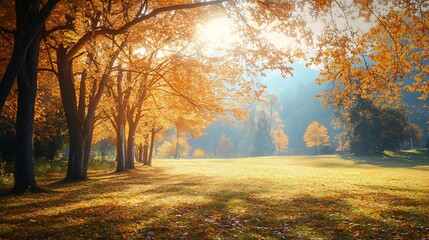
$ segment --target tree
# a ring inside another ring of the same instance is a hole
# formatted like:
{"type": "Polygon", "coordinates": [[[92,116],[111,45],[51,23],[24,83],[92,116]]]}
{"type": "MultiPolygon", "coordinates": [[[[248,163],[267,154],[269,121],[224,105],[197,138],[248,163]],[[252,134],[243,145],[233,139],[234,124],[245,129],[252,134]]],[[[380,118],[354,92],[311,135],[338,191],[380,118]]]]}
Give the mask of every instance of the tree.
{"type": "MultiPolygon", "coordinates": [[[[18,78],[22,78],[17,123],[17,136],[21,151],[15,154],[21,154],[18,171],[25,169],[22,174],[18,173],[18,178],[25,180],[32,170],[32,143],[31,139],[34,114],[34,102],[36,78],[37,57],[43,26],[46,26],[47,44],[55,50],[56,56],[49,55],[52,70],[58,76],[69,132],[70,143],[68,180],[85,180],[95,113],[111,70],[88,73],[93,85],[94,92],[82,84],[82,88],[75,86],[76,82],[85,83],[83,70],[88,58],[100,49],[98,43],[115,38],[120,43],[123,36],[131,32],[138,24],[145,23],[144,30],[151,24],[150,20],[161,19],[168,21],[181,10],[189,9],[178,14],[180,21],[186,23],[197,23],[195,16],[204,15],[190,9],[206,10],[206,6],[213,5],[216,13],[210,16],[223,12],[237,23],[237,29],[241,29],[245,39],[239,44],[231,44],[233,51],[217,51],[228,54],[217,57],[246,71],[246,76],[253,77],[262,74],[267,70],[280,69],[283,75],[292,72],[288,64],[294,61],[294,56],[302,56],[301,51],[295,51],[287,46],[281,50],[276,49],[269,38],[263,36],[267,29],[280,32],[300,40],[309,40],[311,35],[304,27],[304,21],[301,15],[293,12],[310,8],[312,16],[317,16],[321,13],[329,13],[334,3],[338,5],[338,1],[310,1],[286,2],[250,1],[243,3],[230,0],[217,0],[200,2],[154,1],[66,1],[51,0],[31,2],[16,1],[17,16],[16,23],[25,22],[22,29],[17,28],[14,52],[0,84],[1,98],[6,98],[10,91],[11,85],[21,69],[26,69],[18,78]],[[86,96],[79,94],[87,91],[86,96]],[[80,82],[75,80],[80,77],[80,82]]],[[[326,38],[339,36],[341,40],[327,42],[336,44],[343,50],[357,42],[363,42],[362,47],[350,52],[326,51],[337,56],[360,56],[354,61],[347,61],[328,69],[338,69],[348,65],[356,66],[363,49],[373,47],[376,51],[371,57],[372,64],[385,57],[390,68],[383,65],[369,64],[375,71],[343,71],[341,77],[360,74],[373,75],[381,73],[380,81],[372,81],[371,77],[362,78],[365,83],[389,82],[380,86],[402,87],[397,78],[408,74],[416,80],[415,84],[403,88],[418,91],[427,88],[423,80],[428,72],[424,64],[426,53],[426,40],[425,21],[428,8],[413,2],[399,1],[399,7],[393,4],[387,5],[388,9],[380,12],[383,16],[377,18],[381,24],[365,37],[346,41],[331,28],[326,28],[329,34],[325,34],[326,38]],[[411,43],[412,47],[402,48],[402,42],[411,43]],[[395,74],[396,79],[390,80],[390,73],[395,74]],[[365,39],[376,39],[375,43],[366,41],[365,39]],[[389,31],[391,27],[399,31],[389,31]],[[409,69],[417,70],[409,74],[409,69]],[[379,51],[383,47],[388,50],[379,51]],[[390,22],[386,19],[396,19],[390,22]],[[404,19],[407,24],[401,24],[404,19]],[[412,62],[412,68],[407,63],[412,62]]],[[[354,1],[352,7],[343,9],[353,9],[357,14],[374,13],[373,6],[379,1],[354,1]]],[[[235,85],[246,91],[251,91],[252,86],[248,84],[235,85]]],[[[322,62],[334,64],[335,61],[317,56],[322,62]]],[[[346,79],[348,84],[357,85],[354,79],[346,79]]],[[[105,58],[112,58],[115,54],[106,54],[105,58]]],[[[365,89],[360,89],[362,94],[367,94],[365,89]]],[[[397,96],[397,91],[393,90],[392,94],[397,96]]],[[[27,179],[25,184],[34,182],[27,179]]],[[[12,32],[1,28],[2,32],[12,32]]],[[[177,31],[173,28],[165,31],[177,31]]],[[[350,92],[345,90],[347,97],[350,92]]]]}
{"type": "Polygon", "coordinates": [[[409,113],[408,109],[406,105],[402,103],[397,103],[395,104],[384,104],[379,107],[380,111],[379,115],[380,121],[380,133],[381,145],[383,150],[398,151],[400,148],[400,144],[404,142],[408,138],[409,134],[407,131],[409,127],[409,113]]]}
{"type": "Polygon", "coordinates": [[[367,98],[389,99],[395,101],[401,99],[401,92],[406,91],[421,93],[420,99],[427,99],[429,92],[429,87],[426,80],[429,74],[428,61],[428,54],[429,48],[427,30],[427,19],[429,15],[428,3],[424,1],[401,1],[389,2],[377,0],[373,1],[364,1],[360,3],[333,1],[330,6],[323,9],[319,15],[329,23],[319,37],[317,43],[317,53],[312,59],[311,63],[322,67],[318,80],[318,84],[329,83],[331,87],[318,97],[324,98],[325,104],[350,108],[352,104],[358,97],[367,98]],[[381,12],[379,6],[384,6],[381,12]],[[343,19],[343,24],[337,19],[343,19]]]}
{"type": "Polygon", "coordinates": [[[201,149],[198,149],[198,148],[194,150],[193,155],[194,158],[204,158],[206,155],[205,151],[201,149]]]}
{"type": "Polygon", "coordinates": [[[336,128],[343,128],[342,141],[339,145],[347,146],[342,150],[348,150],[352,153],[357,154],[378,154],[386,150],[396,151],[402,142],[407,139],[409,135],[408,128],[409,111],[407,109],[406,105],[399,103],[392,104],[382,103],[377,103],[368,99],[358,98],[353,104],[351,108],[347,110],[343,110],[335,115],[336,128]]]}
{"type": "Polygon", "coordinates": [[[383,150],[381,140],[380,112],[379,111],[372,101],[368,99],[360,99],[360,98],[354,102],[354,106],[350,109],[350,113],[348,121],[348,125],[350,133],[348,139],[350,142],[350,151],[355,154],[366,154],[381,153],[383,150]]]}
{"type": "Polygon", "coordinates": [[[330,144],[329,136],[326,127],[316,121],[312,121],[314,122],[310,123],[306,130],[304,134],[304,140],[305,142],[307,147],[314,147],[314,155],[318,154],[317,153],[317,147],[320,146],[329,146],[330,144]]]}
{"type": "MultiPolygon", "coordinates": [[[[36,181],[34,176],[33,143],[34,118],[37,83],[37,71],[40,43],[42,35],[42,30],[49,15],[59,1],[60,0],[49,0],[44,4],[40,1],[15,1],[15,19],[10,16],[5,22],[7,24],[15,20],[15,29],[11,30],[4,26],[0,26],[1,34],[4,37],[3,31],[14,36],[14,46],[7,66],[0,82],[0,114],[16,79],[18,83],[18,100],[16,124],[16,144],[17,148],[15,162],[15,172],[14,176],[15,182],[13,192],[19,193],[34,189],[36,188],[36,181]]],[[[3,4],[5,12],[13,12],[10,4],[3,4]]]]}
{"type": "Polygon", "coordinates": [[[217,149],[217,154],[222,157],[231,157],[234,146],[231,141],[229,137],[225,135],[221,135],[217,149]]]}
{"type": "Polygon", "coordinates": [[[270,125],[269,118],[265,112],[261,112],[257,123],[256,134],[255,132],[254,150],[253,155],[256,156],[267,156],[272,154],[275,148],[274,149],[273,142],[273,138],[271,134],[271,130],[270,125]]]}
{"type": "MultiPolygon", "coordinates": [[[[41,31],[47,19],[59,1],[60,0],[49,0],[43,5],[40,0],[35,2],[28,0],[23,1],[19,0],[15,0],[16,24],[16,29],[12,30],[2,27],[0,30],[15,34],[14,48],[5,72],[0,83],[0,112],[1,112],[15,80],[18,76],[19,72],[22,68],[23,61],[36,61],[32,64],[27,64],[27,71],[31,67],[31,72],[37,72],[37,66],[38,58],[33,55],[38,55],[38,53],[40,42],[41,31]],[[33,48],[32,51],[28,52],[29,48],[33,48]]],[[[6,11],[12,12],[12,9],[3,9],[6,11]]],[[[13,19],[7,19],[10,21],[13,19]]],[[[11,7],[10,5],[6,7],[11,7]]]]}
{"type": "Polygon", "coordinates": [[[283,151],[287,150],[288,146],[288,138],[286,134],[284,132],[282,128],[277,128],[279,129],[274,130],[272,134],[273,138],[273,143],[277,150],[279,157],[283,151]]]}
{"type": "Polygon", "coordinates": [[[126,114],[126,103],[128,100],[129,92],[123,90],[123,70],[120,68],[117,75],[117,79],[112,86],[108,86],[109,93],[113,98],[116,103],[112,108],[113,115],[110,119],[114,128],[116,132],[116,152],[117,172],[122,172],[126,170],[126,138],[125,134],[126,114]],[[116,86],[116,91],[112,90],[116,86]]]}
{"type": "Polygon", "coordinates": [[[126,4],[122,1],[94,2],[87,4],[83,2],[67,3],[65,17],[56,19],[60,23],[65,19],[65,31],[52,36],[56,55],[56,70],[60,86],[63,105],[66,114],[70,143],[68,170],[66,180],[73,181],[86,179],[89,153],[91,146],[91,141],[94,124],[95,112],[101,99],[110,74],[120,50],[125,42],[124,38],[134,26],[142,22],[152,20],[159,14],[176,10],[197,8],[219,3],[226,1],[216,1],[181,4],[170,3],[153,5],[154,8],[149,11],[148,1],[142,1],[139,6],[134,3],[126,4]],[[97,44],[111,45],[111,50],[106,52],[104,56],[110,56],[105,62],[105,71],[94,70],[98,79],[91,86],[92,90],[85,91],[86,87],[80,87],[78,94],[74,85],[75,74],[82,76],[80,81],[83,85],[86,80],[85,74],[76,74],[74,64],[78,63],[82,64],[87,61],[81,59],[86,56],[92,62],[91,56],[96,56],[101,48],[97,44]],[[127,6],[136,6],[131,8],[127,6]]]}
{"type": "Polygon", "coordinates": [[[188,143],[186,138],[182,136],[179,140],[176,136],[172,136],[170,141],[165,141],[158,147],[158,151],[161,156],[167,156],[171,158],[175,158],[178,159],[178,158],[187,156],[191,148],[188,143]]]}
{"type": "Polygon", "coordinates": [[[416,124],[410,124],[407,130],[407,131],[409,134],[406,141],[409,143],[411,149],[417,148],[421,146],[421,140],[423,136],[423,129],[419,126],[416,124]]]}

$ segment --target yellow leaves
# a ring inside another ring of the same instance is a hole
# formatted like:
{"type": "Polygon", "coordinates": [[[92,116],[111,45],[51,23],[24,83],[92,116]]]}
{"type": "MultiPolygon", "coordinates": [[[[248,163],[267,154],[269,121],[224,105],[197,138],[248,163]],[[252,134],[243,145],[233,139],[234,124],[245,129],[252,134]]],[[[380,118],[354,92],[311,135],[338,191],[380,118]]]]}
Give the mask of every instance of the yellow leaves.
{"type": "Polygon", "coordinates": [[[168,157],[172,158],[173,157],[179,158],[188,156],[188,154],[191,149],[191,148],[187,141],[187,137],[183,135],[179,135],[174,136],[168,141],[163,141],[162,145],[159,146],[157,150],[160,156],[168,157]]]}
{"type": "Polygon", "coordinates": [[[342,103],[346,105],[358,96],[365,98],[385,98],[393,101],[399,98],[402,91],[418,91],[424,95],[429,93],[429,89],[425,88],[421,82],[424,78],[421,73],[426,72],[428,44],[426,40],[428,34],[421,30],[425,25],[423,17],[418,17],[423,14],[427,14],[427,10],[420,11],[417,3],[405,2],[395,5],[388,3],[381,4],[377,1],[369,1],[363,0],[354,2],[358,6],[371,9],[373,21],[368,31],[355,31],[353,20],[358,20],[349,18],[349,25],[343,28],[338,21],[333,21],[333,26],[327,26],[323,34],[319,37],[318,52],[311,60],[311,64],[318,65],[323,64],[318,83],[330,82],[342,88],[330,88],[323,97],[329,105],[337,106],[342,103]],[[415,80],[410,86],[405,86],[404,81],[409,78],[415,80]],[[376,20],[373,15],[378,16],[376,20]],[[379,5],[384,7],[375,7],[379,5]]]}
{"type": "Polygon", "coordinates": [[[205,151],[201,149],[197,148],[198,149],[195,149],[193,153],[193,157],[198,158],[204,158],[206,155],[205,151]]]}
{"type": "Polygon", "coordinates": [[[275,147],[279,154],[284,151],[287,150],[288,146],[288,138],[281,127],[277,129],[273,130],[272,134],[273,138],[273,142],[275,147]]]}

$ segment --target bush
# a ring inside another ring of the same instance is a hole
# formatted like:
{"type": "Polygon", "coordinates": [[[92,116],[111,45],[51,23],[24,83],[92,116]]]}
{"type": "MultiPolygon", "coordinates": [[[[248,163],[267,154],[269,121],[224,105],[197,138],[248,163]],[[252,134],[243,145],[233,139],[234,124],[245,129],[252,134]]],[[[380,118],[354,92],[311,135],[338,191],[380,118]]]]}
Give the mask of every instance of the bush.
{"type": "Polygon", "coordinates": [[[98,157],[93,157],[90,159],[89,166],[90,169],[102,170],[111,169],[116,167],[116,163],[114,160],[104,159],[100,158],[102,157],[96,156],[98,157]]]}
{"type": "Polygon", "coordinates": [[[47,160],[44,158],[37,158],[39,159],[35,159],[34,165],[34,171],[36,176],[46,176],[47,174],[54,173],[62,173],[66,171],[67,167],[67,159],[62,159],[64,158],[53,160],[47,160]]]}
{"type": "Polygon", "coordinates": [[[0,184],[12,184],[13,182],[13,174],[7,171],[6,166],[6,162],[1,161],[1,158],[0,160],[0,184]]]}

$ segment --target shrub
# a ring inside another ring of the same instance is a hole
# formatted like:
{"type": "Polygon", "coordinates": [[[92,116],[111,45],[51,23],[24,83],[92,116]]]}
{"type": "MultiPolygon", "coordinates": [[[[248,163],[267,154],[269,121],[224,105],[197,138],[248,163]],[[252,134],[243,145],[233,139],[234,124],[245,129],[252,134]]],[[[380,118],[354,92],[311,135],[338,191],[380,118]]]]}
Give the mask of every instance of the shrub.
{"type": "Polygon", "coordinates": [[[1,161],[1,158],[0,161],[0,184],[9,184],[13,183],[13,175],[9,172],[7,171],[6,166],[6,162],[1,161]]]}

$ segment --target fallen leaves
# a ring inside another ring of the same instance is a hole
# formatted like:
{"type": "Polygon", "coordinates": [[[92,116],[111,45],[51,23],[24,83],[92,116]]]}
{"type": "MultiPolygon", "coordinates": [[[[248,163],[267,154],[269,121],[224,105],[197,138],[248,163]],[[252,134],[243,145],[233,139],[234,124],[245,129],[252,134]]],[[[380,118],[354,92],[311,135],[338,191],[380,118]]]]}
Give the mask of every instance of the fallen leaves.
{"type": "Polygon", "coordinates": [[[423,182],[429,180],[420,170],[399,169],[361,168],[348,165],[340,170],[319,167],[320,162],[335,161],[340,164],[340,159],[312,159],[311,163],[299,158],[292,164],[286,164],[284,159],[270,159],[270,169],[261,160],[255,159],[224,161],[218,165],[210,161],[192,162],[192,168],[184,164],[164,162],[170,168],[154,168],[150,170],[139,168],[122,178],[107,174],[92,175],[90,181],[75,185],[56,186],[58,192],[46,194],[31,194],[20,197],[11,197],[0,198],[0,238],[74,239],[78,238],[107,239],[273,239],[290,238],[313,239],[365,239],[373,237],[388,239],[398,238],[403,239],[428,238],[428,193],[423,182]],[[402,179],[393,183],[384,181],[392,176],[402,179]],[[259,166],[265,166],[263,170],[258,171],[259,166]],[[247,170],[242,169],[243,164],[247,166],[247,170]],[[219,168],[212,171],[214,165],[219,168]],[[372,178],[362,178],[366,175],[372,178]]]}

